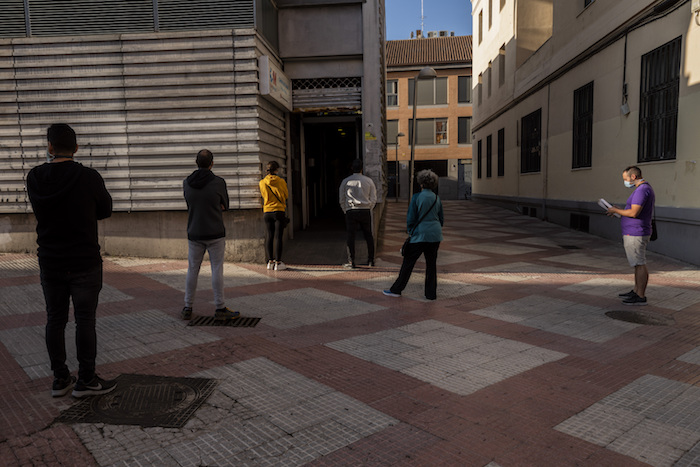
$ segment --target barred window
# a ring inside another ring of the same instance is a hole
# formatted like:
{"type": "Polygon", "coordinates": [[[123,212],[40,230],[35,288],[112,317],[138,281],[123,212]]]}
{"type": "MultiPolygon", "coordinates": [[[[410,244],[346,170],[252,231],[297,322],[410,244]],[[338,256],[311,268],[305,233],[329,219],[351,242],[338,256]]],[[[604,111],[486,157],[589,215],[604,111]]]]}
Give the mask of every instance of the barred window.
{"type": "Polygon", "coordinates": [[[500,129],[498,132],[498,145],[497,168],[497,174],[499,177],[504,176],[504,158],[505,150],[504,143],[505,145],[504,136],[504,129],[500,129]]]}
{"type": "Polygon", "coordinates": [[[541,109],[538,110],[522,118],[521,123],[521,173],[532,173],[540,171],[541,153],[541,109]]]}
{"type": "Polygon", "coordinates": [[[676,152],[681,51],[681,36],[672,41],[642,56],[638,158],[638,162],[643,162],[676,159],[676,152]]]}
{"type": "Polygon", "coordinates": [[[492,178],[492,135],[488,135],[486,142],[486,178],[492,178]]]}
{"type": "Polygon", "coordinates": [[[572,168],[592,167],[592,138],[593,116],[593,81],[574,91],[573,133],[572,168]]]}

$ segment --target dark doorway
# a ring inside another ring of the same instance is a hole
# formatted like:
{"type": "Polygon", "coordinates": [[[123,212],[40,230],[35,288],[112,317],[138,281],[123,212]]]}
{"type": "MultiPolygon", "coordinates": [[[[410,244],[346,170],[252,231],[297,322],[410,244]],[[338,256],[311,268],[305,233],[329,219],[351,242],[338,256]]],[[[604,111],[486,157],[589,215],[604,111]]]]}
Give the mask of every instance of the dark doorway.
{"type": "MultiPolygon", "coordinates": [[[[298,176],[300,193],[295,198],[300,208],[306,210],[306,223],[302,230],[295,230],[294,239],[285,246],[285,261],[291,264],[320,264],[337,265],[347,262],[345,223],[345,217],[339,205],[339,188],[343,179],[351,174],[350,166],[353,160],[358,157],[358,120],[354,117],[321,117],[301,118],[299,123],[303,132],[303,157],[300,153],[298,176]],[[305,183],[301,184],[301,168],[305,171],[305,183]],[[301,201],[305,196],[305,204],[301,201]]],[[[357,234],[356,247],[358,254],[366,255],[362,233],[357,234]]]]}
{"type": "Polygon", "coordinates": [[[347,122],[319,123],[304,123],[306,171],[306,187],[308,199],[308,210],[309,228],[335,229],[344,230],[344,217],[338,202],[338,190],[343,179],[351,174],[350,165],[357,156],[357,133],[355,121],[347,122]]]}

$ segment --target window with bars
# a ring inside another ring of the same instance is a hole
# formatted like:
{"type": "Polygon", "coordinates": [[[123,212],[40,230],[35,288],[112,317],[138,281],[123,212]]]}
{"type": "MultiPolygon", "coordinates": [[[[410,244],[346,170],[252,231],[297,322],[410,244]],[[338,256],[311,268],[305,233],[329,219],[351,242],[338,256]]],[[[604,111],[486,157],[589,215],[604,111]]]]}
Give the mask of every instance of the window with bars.
{"type": "Polygon", "coordinates": [[[497,141],[498,146],[497,151],[498,151],[497,160],[497,176],[501,177],[504,176],[504,158],[505,150],[504,143],[505,145],[504,136],[505,128],[498,130],[498,143],[497,141]]]}
{"type": "Polygon", "coordinates": [[[471,135],[471,117],[458,117],[458,144],[472,144],[471,135]]]}
{"type": "MultiPolygon", "coordinates": [[[[447,104],[447,77],[443,77],[439,78],[418,80],[417,96],[417,105],[442,105],[447,104]]],[[[409,106],[413,106],[413,100],[415,80],[413,79],[409,79],[409,106]]]]}
{"type": "Polygon", "coordinates": [[[593,116],[593,95],[594,87],[593,82],[591,82],[574,91],[573,132],[572,168],[592,167],[592,138],[593,116]]]}
{"type": "Polygon", "coordinates": [[[482,139],[477,142],[477,174],[477,178],[480,179],[482,178],[482,139]]]}
{"type": "Polygon", "coordinates": [[[486,178],[492,178],[492,135],[488,135],[486,141],[486,178]]]}
{"type": "Polygon", "coordinates": [[[540,171],[541,153],[541,109],[538,110],[522,118],[521,123],[521,173],[534,173],[540,171]]]}
{"type": "Polygon", "coordinates": [[[398,80],[387,80],[387,106],[391,107],[395,107],[399,105],[398,100],[398,80]]]}
{"type": "Polygon", "coordinates": [[[638,162],[644,162],[676,159],[676,154],[681,51],[681,36],[672,41],[642,56],[638,157],[638,162]]]}
{"type": "MultiPolygon", "coordinates": [[[[447,118],[435,118],[433,119],[417,119],[416,124],[416,145],[435,145],[448,144],[447,118]]],[[[412,141],[413,135],[413,119],[409,119],[409,141],[412,141]]]]}
{"type": "Polygon", "coordinates": [[[505,66],[506,62],[505,60],[506,48],[505,50],[505,44],[500,47],[498,59],[499,79],[499,88],[505,84],[505,66]]]}
{"type": "Polygon", "coordinates": [[[472,99],[472,76],[458,76],[458,103],[471,103],[472,99]]]}

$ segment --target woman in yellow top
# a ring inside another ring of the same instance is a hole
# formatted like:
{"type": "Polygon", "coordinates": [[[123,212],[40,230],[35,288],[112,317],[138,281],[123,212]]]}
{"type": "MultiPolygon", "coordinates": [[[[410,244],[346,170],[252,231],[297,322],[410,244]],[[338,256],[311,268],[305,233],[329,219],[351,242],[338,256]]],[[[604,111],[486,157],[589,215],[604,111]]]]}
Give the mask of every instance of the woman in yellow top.
{"type": "Polygon", "coordinates": [[[283,270],[287,268],[281,260],[283,248],[283,233],[286,226],[286,203],[288,196],[288,189],[285,180],[276,175],[280,165],[275,160],[267,163],[267,176],[259,182],[260,191],[263,199],[263,210],[264,214],[263,218],[266,226],[266,231],[265,248],[268,261],[267,266],[267,270],[283,270]],[[273,244],[273,239],[276,247],[276,255],[274,255],[273,244]]]}

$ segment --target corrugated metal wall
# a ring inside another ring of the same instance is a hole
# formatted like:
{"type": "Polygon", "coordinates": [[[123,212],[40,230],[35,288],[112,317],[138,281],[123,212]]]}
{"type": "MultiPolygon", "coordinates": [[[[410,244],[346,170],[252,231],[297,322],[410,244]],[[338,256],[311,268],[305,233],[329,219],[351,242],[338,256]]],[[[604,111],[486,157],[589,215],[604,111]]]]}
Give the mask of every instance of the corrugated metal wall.
{"type": "Polygon", "coordinates": [[[67,122],[75,128],[80,147],[75,160],[100,170],[115,201],[115,211],[185,209],[182,193],[182,181],[193,169],[196,151],[206,147],[215,154],[214,172],[227,180],[232,208],[259,208],[258,182],[261,170],[261,159],[285,158],[284,113],[258,96],[257,57],[259,53],[255,30],[211,31],[0,40],[0,163],[4,168],[0,175],[0,212],[27,212],[29,207],[23,182],[29,169],[45,160],[45,130],[53,122],[67,122]]]}

